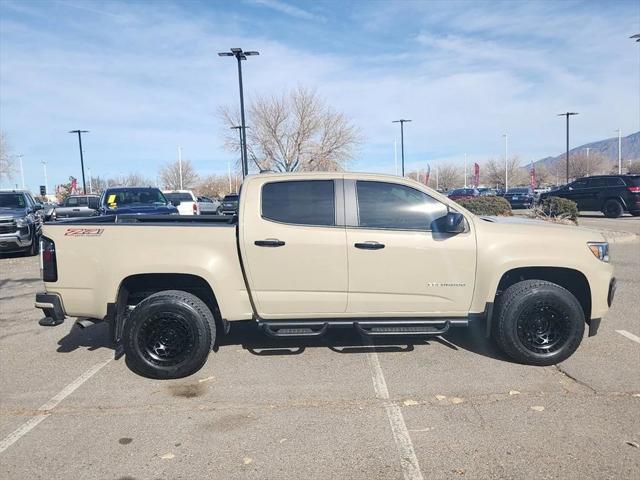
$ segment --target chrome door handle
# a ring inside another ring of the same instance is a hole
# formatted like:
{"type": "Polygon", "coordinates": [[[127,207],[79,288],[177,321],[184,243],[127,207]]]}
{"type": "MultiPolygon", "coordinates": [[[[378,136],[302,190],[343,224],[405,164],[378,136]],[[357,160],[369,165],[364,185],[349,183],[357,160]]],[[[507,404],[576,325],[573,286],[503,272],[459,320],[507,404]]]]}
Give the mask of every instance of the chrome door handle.
{"type": "Polygon", "coordinates": [[[280,247],[285,245],[285,242],[278,239],[266,239],[264,240],[257,240],[253,243],[257,246],[264,247],[280,247]]]}
{"type": "Polygon", "coordinates": [[[355,242],[354,246],[359,249],[373,250],[377,250],[385,248],[385,245],[381,243],[374,241],[366,241],[368,242],[356,243],[355,242]]]}

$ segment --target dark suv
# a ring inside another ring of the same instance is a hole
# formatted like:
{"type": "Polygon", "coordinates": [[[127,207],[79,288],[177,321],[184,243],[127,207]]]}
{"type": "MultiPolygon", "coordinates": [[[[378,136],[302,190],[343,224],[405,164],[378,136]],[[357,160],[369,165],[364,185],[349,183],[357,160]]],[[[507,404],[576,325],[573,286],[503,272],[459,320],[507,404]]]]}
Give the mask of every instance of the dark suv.
{"type": "Polygon", "coordinates": [[[42,226],[42,205],[36,202],[29,192],[20,190],[0,191],[0,252],[23,252],[29,255],[36,255],[39,250],[39,243],[42,226]]]}
{"type": "Polygon", "coordinates": [[[565,198],[576,202],[579,210],[584,211],[602,211],[605,216],[611,218],[618,218],[626,211],[635,216],[640,216],[640,175],[601,175],[581,178],[556,190],[540,194],[540,201],[550,197],[556,197],[565,198]]]}

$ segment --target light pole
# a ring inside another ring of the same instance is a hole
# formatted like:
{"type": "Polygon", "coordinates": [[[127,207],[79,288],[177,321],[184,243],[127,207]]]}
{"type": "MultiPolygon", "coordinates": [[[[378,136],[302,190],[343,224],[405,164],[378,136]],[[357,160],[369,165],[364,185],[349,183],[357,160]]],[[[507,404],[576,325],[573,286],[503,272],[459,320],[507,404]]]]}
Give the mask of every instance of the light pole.
{"type": "Polygon", "coordinates": [[[41,163],[43,166],[44,179],[45,187],[45,192],[47,195],[49,191],[48,186],[48,179],[47,174],[46,161],[42,159],[41,163]]]}
{"type": "Polygon", "coordinates": [[[464,153],[464,188],[467,188],[467,153],[464,153]]]}
{"type": "Polygon", "coordinates": [[[83,189],[83,194],[87,195],[86,194],[86,187],[84,167],[83,156],[82,142],[81,137],[82,133],[87,133],[90,131],[86,130],[78,130],[80,129],[76,130],[69,131],[69,133],[76,133],[78,137],[80,154],[81,166],[82,173],[83,189]]]}
{"type": "Polygon", "coordinates": [[[618,174],[622,173],[622,165],[621,144],[621,130],[619,127],[616,131],[618,134],[618,174]]]}
{"type": "Polygon", "coordinates": [[[92,185],[92,177],[90,168],[87,169],[89,181],[89,190],[90,194],[93,194],[92,185]]]}
{"type": "Polygon", "coordinates": [[[178,146],[178,153],[179,173],[179,180],[180,190],[184,189],[183,188],[183,181],[182,162],[182,151],[180,146],[178,146]]]}
{"type": "Polygon", "coordinates": [[[569,182],[569,117],[575,115],[579,114],[576,112],[566,112],[557,115],[566,117],[566,184],[570,183],[569,182]]]}
{"type": "Polygon", "coordinates": [[[234,57],[237,59],[239,84],[241,119],[242,166],[243,178],[248,174],[248,169],[247,150],[245,117],[243,91],[242,70],[241,64],[242,60],[246,60],[248,56],[260,55],[258,51],[244,51],[240,48],[231,48],[229,52],[219,52],[218,55],[222,57],[234,57]]]}
{"type": "Polygon", "coordinates": [[[590,176],[590,170],[589,157],[590,147],[586,147],[586,153],[587,171],[587,176],[590,176]]]}
{"type": "Polygon", "coordinates": [[[233,129],[238,130],[239,136],[240,148],[241,160],[241,164],[243,172],[243,178],[245,175],[245,170],[244,157],[243,148],[244,144],[243,139],[243,129],[242,125],[238,125],[240,126],[233,126],[229,128],[233,129]]]}
{"type": "Polygon", "coordinates": [[[25,187],[24,173],[23,166],[23,154],[18,154],[17,156],[19,160],[20,171],[21,175],[22,188],[24,191],[25,187]]]}
{"type": "Polygon", "coordinates": [[[391,122],[393,123],[400,123],[401,131],[401,164],[402,162],[401,169],[402,177],[406,176],[405,175],[405,169],[404,148],[404,142],[403,127],[404,123],[409,122],[411,122],[411,120],[405,119],[401,119],[397,120],[391,122]]]}
{"type": "Polygon", "coordinates": [[[508,134],[506,133],[502,135],[504,137],[505,141],[505,194],[508,189],[508,134]]]}

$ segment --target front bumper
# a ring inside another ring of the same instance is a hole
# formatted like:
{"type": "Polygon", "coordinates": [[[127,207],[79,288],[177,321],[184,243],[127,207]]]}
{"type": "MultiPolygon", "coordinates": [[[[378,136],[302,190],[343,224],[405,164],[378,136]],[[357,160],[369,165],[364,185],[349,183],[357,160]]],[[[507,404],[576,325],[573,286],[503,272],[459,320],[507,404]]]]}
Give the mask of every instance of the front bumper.
{"type": "Polygon", "coordinates": [[[66,316],[60,297],[56,294],[43,292],[36,293],[35,307],[43,310],[45,316],[52,318],[59,323],[63,322],[66,316]]]}
{"type": "Polygon", "coordinates": [[[20,251],[31,246],[32,239],[31,238],[31,231],[30,227],[26,233],[20,233],[19,230],[13,233],[5,234],[0,234],[0,251],[5,252],[20,251]]]}

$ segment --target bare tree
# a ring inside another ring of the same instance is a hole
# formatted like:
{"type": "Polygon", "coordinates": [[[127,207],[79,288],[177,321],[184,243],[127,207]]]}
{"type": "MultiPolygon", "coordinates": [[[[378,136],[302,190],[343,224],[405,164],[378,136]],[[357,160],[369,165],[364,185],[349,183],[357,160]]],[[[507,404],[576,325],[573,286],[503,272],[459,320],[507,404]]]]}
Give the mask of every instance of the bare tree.
{"type": "Polygon", "coordinates": [[[461,170],[459,166],[447,164],[439,165],[438,170],[438,181],[440,189],[447,190],[458,187],[463,185],[463,175],[461,170]]]}
{"type": "Polygon", "coordinates": [[[238,185],[241,180],[241,175],[237,172],[231,177],[231,185],[228,176],[224,175],[209,175],[200,179],[194,190],[200,195],[215,198],[220,198],[229,193],[236,193],[236,185],[238,185]]]}
{"type": "MultiPolygon", "coordinates": [[[[503,159],[489,159],[484,166],[484,173],[483,177],[485,183],[493,187],[499,186],[504,188],[505,184],[505,163],[503,159]]],[[[528,184],[529,176],[528,170],[521,168],[519,157],[515,156],[508,159],[506,170],[508,175],[508,185],[512,186],[528,184]]]]}
{"type": "MultiPolygon", "coordinates": [[[[250,127],[247,131],[247,147],[249,160],[260,170],[272,170],[284,172],[297,171],[327,171],[344,169],[346,162],[352,158],[356,147],[360,141],[359,131],[350,122],[346,116],[333,110],[325,104],[314,91],[302,87],[298,88],[279,96],[261,97],[252,102],[248,108],[250,127]]],[[[225,133],[225,145],[232,151],[239,152],[240,147],[237,133],[230,130],[225,133]]],[[[239,125],[238,115],[226,108],[219,112],[226,126],[239,125]]]]}
{"type": "Polygon", "coordinates": [[[195,187],[199,179],[194,167],[190,160],[182,160],[181,170],[182,172],[182,186],[181,188],[180,175],[180,163],[177,161],[167,163],[159,172],[160,181],[163,187],[170,190],[177,190],[182,188],[187,189],[191,189],[195,187]]]}
{"type": "Polygon", "coordinates": [[[640,160],[636,160],[631,162],[628,164],[628,174],[640,174],[640,160]]]}
{"type": "Polygon", "coordinates": [[[13,179],[17,171],[17,169],[14,157],[11,155],[9,146],[4,132],[0,131],[0,185],[6,180],[7,181],[13,179]]]}

